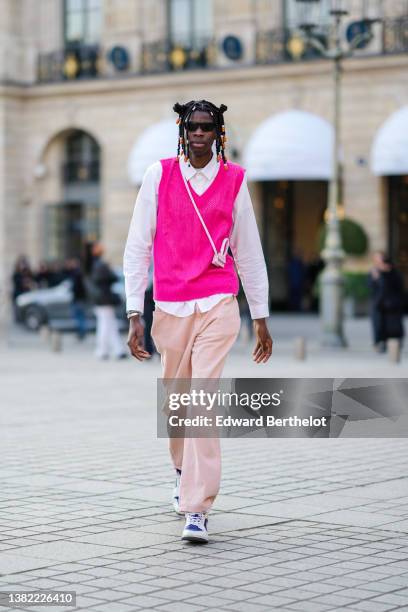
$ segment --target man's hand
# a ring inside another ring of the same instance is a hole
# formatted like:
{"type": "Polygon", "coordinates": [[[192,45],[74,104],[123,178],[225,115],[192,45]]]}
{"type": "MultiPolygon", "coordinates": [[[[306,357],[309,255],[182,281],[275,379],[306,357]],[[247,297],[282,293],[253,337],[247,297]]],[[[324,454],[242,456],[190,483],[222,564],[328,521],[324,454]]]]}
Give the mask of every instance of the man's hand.
{"type": "Polygon", "coordinates": [[[256,344],[255,348],[253,352],[253,358],[256,363],[266,363],[269,359],[272,353],[272,348],[273,342],[266,324],[265,317],[260,319],[254,319],[254,327],[256,339],[256,344]]]}
{"type": "Polygon", "coordinates": [[[129,319],[129,324],[128,345],[131,353],[134,357],[140,361],[142,361],[151,357],[151,354],[144,350],[143,344],[144,332],[144,328],[140,320],[140,316],[136,315],[129,319]]]}

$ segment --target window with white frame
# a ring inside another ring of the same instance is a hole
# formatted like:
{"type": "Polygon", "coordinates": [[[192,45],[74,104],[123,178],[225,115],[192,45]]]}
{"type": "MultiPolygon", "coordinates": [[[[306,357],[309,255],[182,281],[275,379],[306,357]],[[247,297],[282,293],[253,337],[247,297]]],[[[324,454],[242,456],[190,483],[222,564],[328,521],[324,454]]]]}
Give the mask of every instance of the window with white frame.
{"type": "Polygon", "coordinates": [[[171,44],[175,45],[186,46],[192,48],[200,48],[212,34],[213,28],[213,4],[212,0],[168,0],[168,23],[169,37],[171,44]]]}
{"type": "Polygon", "coordinates": [[[102,0],[64,0],[64,41],[66,46],[72,46],[84,44],[97,44],[100,40],[102,17],[102,0]]]}
{"type": "Polygon", "coordinates": [[[293,29],[304,23],[312,23],[318,26],[322,26],[327,25],[330,21],[330,11],[333,7],[333,0],[311,0],[307,1],[289,0],[283,0],[284,26],[289,29],[293,29]]]}

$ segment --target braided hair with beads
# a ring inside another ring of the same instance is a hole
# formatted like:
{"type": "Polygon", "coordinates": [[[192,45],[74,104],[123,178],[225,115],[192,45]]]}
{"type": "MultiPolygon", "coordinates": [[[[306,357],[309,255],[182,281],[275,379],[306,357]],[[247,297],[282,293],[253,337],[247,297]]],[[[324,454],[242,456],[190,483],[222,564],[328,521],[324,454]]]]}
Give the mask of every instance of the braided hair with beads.
{"type": "Polygon", "coordinates": [[[226,141],[224,120],[223,113],[227,110],[227,106],[223,104],[218,107],[206,100],[195,101],[194,100],[185,104],[175,103],[173,109],[179,116],[176,122],[179,126],[179,133],[177,151],[177,160],[182,153],[185,161],[188,162],[190,157],[189,143],[187,133],[187,124],[190,119],[192,114],[196,111],[200,111],[208,113],[212,117],[215,127],[216,137],[215,142],[217,159],[219,162],[222,158],[225,170],[228,168],[225,152],[225,145],[226,141]]]}

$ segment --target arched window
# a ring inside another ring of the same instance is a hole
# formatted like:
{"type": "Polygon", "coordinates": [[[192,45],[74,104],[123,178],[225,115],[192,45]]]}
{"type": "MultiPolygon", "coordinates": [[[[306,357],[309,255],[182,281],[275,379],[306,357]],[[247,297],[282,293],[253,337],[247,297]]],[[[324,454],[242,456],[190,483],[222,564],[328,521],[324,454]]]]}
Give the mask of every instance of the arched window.
{"type": "Polygon", "coordinates": [[[81,130],[72,129],[59,137],[51,150],[56,160],[61,160],[61,182],[58,200],[45,205],[44,252],[44,259],[63,260],[70,257],[79,257],[84,256],[87,244],[98,239],[100,234],[100,202],[101,198],[100,183],[100,147],[97,141],[89,134],[81,130]]]}
{"type": "Polygon", "coordinates": [[[66,138],[65,147],[64,180],[65,183],[76,182],[91,182],[99,180],[99,147],[96,141],[84,132],[78,130],[74,132],[66,138]]]}

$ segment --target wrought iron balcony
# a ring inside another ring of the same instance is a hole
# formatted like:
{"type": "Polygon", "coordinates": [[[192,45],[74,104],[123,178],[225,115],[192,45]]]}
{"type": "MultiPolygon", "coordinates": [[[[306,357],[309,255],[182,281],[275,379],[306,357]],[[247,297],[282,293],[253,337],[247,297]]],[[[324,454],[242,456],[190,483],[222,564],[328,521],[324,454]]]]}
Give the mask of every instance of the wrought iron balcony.
{"type": "MultiPolygon", "coordinates": [[[[258,32],[255,41],[255,63],[262,64],[302,61],[317,59],[322,57],[317,49],[305,45],[299,32],[295,30],[276,29],[258,32]]],[[[399,54],[408,52],[408,16],[395,19],[386,19],[381,22],[372,43],[368,43],[366,47],[359,50],[359,54],[365,56],[399,54]]],[[[325,48],[332,34],[330,26],[320,27],[316,33],[325,48]]]]}
{"type": "Polygon", "coordinates": [[[92,79],[100,76],[100,47],[96,45],[73,45],[62,50],[58,50],[50,53],[39,54],[37,66],[37,78],[39,82],[50,82],[81,79],[92,79]]]}
{"type": "Polygon", "coordinates": [[[194,45],[188,44],[175,44],[167,39],[143,44],[142,48],[141,63],[141,73],[151,73],[175,71],[179,71],[193,69],[215,67],[217,58],[217,41],[213,38],[207,38],[196,41],[194,45]]]}
{"type": "MultiPolygon", "coordinates": [[[[168,39],[159,40],[142,44],[140,57],[133,60],[132,75],[174,72],[222,67],[225,59],[223,47],[224,40],[208,37],[190,44],[174,44],[168,39]]],[[[46,82],[98,78],[106,76],[106,61],[112,52],[95,45],[80,45],[51,53],[40,54],[38,58],[38,82],[46,82]]],[[[322,57],[317,49],[306,46],[299,32],[295,29],[278,28],[269,30],[260,30],[255,34],[255,47],[227,65],[255,65],[314,60],[322,57]]],[[[358,51],[360,56],[399,54],[408,52],[408,16],[386,19],[375,25],[375,34],[372,41],[358,51]]],[[[328,44],[331,36],[330,26],[320,27],[316,33],[324,47],[328,44]]],[[[128,63],[117,70],[117,74],[129,73],[128,63]]],[[[118,47],[124,55],[128,53],[126,49],[118,47]]],[[[236,36],[237,44],[241,44],[236,36]]]]}
{"type": "MultiPolygon", "coordinates": [[[[280,29],[261,31],[257,32],[255,39],[255,64],[261,64],[278,63],[309,60],[314,59],[321,58],[321,55],[316,48],[307,47],[304,42],[300,32],[296,30],[278,28],[280,29]]],[[[328,42],[330,35],[330,27],[320,28],[316,34],[323,46],[327,47],[328,42]]]]}

